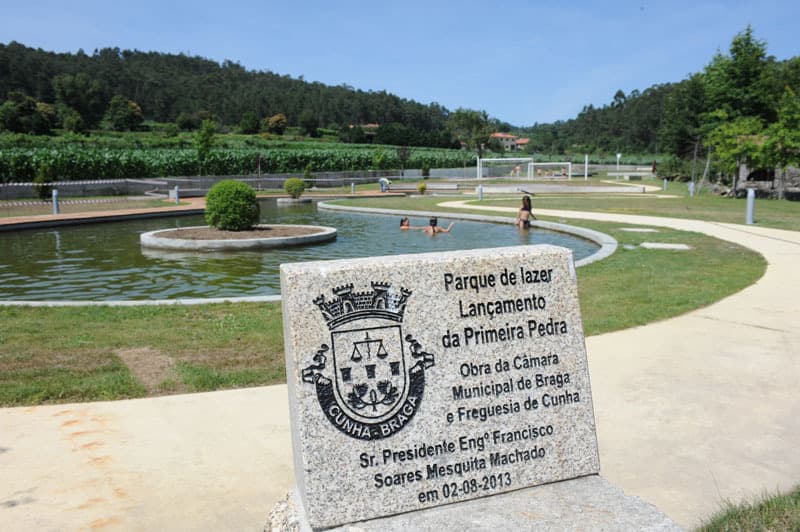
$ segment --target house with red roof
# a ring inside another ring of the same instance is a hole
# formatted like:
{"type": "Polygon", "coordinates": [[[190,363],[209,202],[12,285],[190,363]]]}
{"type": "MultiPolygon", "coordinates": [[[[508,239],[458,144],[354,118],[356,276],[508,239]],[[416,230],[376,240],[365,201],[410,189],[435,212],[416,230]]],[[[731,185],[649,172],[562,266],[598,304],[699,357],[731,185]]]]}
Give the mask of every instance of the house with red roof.
{"type": "Polygon", "coordinates": [[[503,147],[507,151],[521,151],[529,142],[529,138],[521,138],[513,134],[501,132],[495,132],[490,135],[490,139],[497,140],[503,147]]]}

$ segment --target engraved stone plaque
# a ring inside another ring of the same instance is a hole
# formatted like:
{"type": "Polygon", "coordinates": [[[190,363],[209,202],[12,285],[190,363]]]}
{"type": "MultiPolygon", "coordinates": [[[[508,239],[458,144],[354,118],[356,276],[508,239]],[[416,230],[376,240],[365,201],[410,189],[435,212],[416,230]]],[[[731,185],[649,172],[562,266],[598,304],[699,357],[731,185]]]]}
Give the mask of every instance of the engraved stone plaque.
{"type": "Polygon", "coordinates": [[[524,487],[599,473],[599,462],[584,338],[571,250],[552,246],[517,247],[281,265],[281,286],[296,479],[305,510],[312,527],[324,527],[488,496],[524,487]]]}

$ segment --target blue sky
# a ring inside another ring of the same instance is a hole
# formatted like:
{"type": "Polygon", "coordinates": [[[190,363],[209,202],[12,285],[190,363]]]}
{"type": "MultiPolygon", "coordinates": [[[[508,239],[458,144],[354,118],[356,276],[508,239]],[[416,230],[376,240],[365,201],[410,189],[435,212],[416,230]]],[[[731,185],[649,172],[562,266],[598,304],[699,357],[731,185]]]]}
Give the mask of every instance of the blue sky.
{"type": "Polygon", "coordinates": [[[679,81],[702,69],[718,50],[726,53],[733,37],[751,23],[756,37],[767,42],[768,53],[781,60],[800,54],[797,24],[800,17],[799,1],[722,2],[704,1],[573,2],[508,0],[504,2],[408,0],[398,2],[334,1],[141,1],[120,3],[104,1],[0,0],[0,42],[16,41],[49,51],[90,53],[104,47],[196,55],[219,61],[232,60],[251,70],[265,70],[333,85],[346,84],[362,90],[386,91],[424,103],[437,102],[452,110],[461,107],[486,110],[493,117],[521,126],[573,118],[586,104],[601,106],[610,102],[617,89],[642,91],[654,84],[679,81]]]}

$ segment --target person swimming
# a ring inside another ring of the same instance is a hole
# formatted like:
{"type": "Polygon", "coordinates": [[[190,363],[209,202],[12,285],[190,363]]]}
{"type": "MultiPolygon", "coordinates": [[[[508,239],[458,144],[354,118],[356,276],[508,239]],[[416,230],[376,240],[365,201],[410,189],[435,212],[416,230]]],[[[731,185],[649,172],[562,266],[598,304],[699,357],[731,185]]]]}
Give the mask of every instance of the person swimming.
{"type": "Polygon", "coordinates": [[[400,230],[420,230],[424,229],[424,227],[412,226],[410,225],[410,221],[408,217],[403,217],[400,221],[400,230]]]}
{"type": "Polygon", "coordinates": [[[422,229],[425,233],[429,235],[433,235],[437,233],[449,233],[453,225],[452,221],[446,229],[438,226],[438,217],[432,217],[429,221],[429,225],[422,229]]]}

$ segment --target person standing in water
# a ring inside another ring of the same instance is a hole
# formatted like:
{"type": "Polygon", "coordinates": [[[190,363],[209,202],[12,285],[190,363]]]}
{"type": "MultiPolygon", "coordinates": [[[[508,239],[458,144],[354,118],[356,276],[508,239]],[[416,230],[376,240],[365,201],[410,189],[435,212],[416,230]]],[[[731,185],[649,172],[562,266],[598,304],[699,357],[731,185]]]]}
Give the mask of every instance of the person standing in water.
{"type": "Polygon", "coordinates": [[[532,214],[531,200],[530,196],[526,195],[522,197],[522,205],[518,212],[518,216],[516,220],[517,225],[522,229],[526,229],[530,228],[530,223],[531,219],[536,220],[536,216],[532,214]]]}

